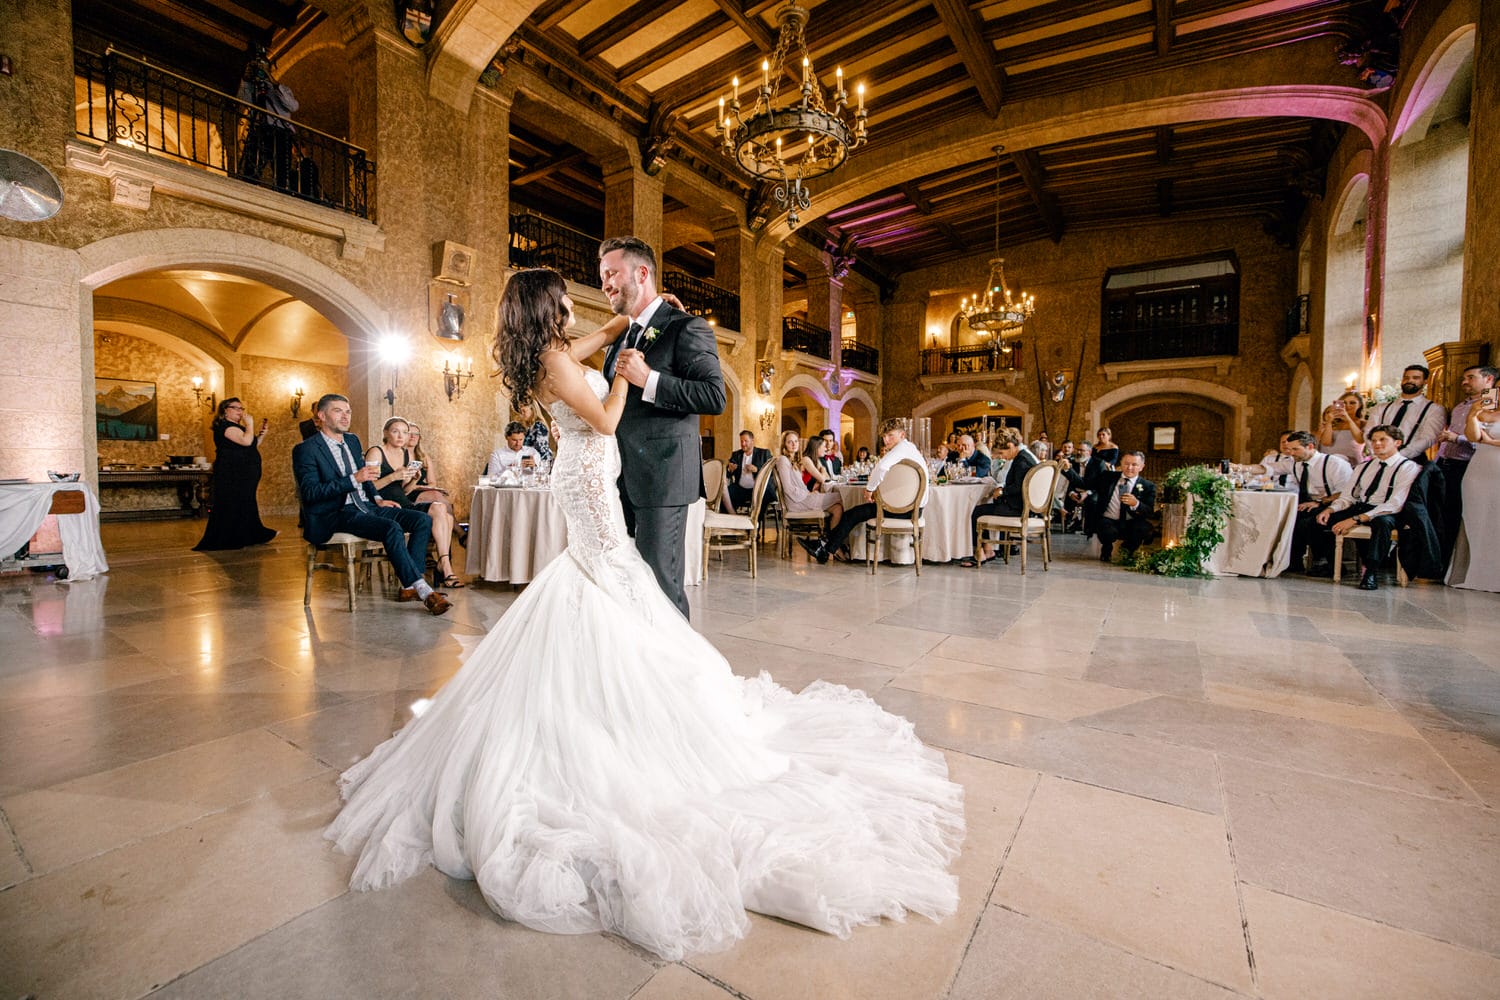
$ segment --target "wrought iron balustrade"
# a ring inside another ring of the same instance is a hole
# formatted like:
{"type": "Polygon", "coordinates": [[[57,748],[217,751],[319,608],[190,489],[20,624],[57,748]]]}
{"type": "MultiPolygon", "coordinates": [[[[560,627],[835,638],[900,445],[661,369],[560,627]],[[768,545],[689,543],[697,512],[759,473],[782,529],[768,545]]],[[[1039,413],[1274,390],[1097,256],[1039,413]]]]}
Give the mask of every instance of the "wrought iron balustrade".
{"type": "Polygon", "coordinates": [[[832,335],[830,331],[813,325],[803,320],[793,317],[784,317],[782,321],[782,351],[799,351],[823,359],[831,359],[832,335]]]}
{"type": "Polygon", "coordinates": [[[841,354],[842,366],[875,375],[879,374],[879,352],[877,348],[857,342],[846,342],[842,345],[841,354]]]}
{"type": "Polygon", "coordinates": [[[189,166],[274,190],[367,219],[373,219],[375,166],[362,148],[170,71],[112,50],[99,54],[75,48],[76,133],[83,137],[139,150],[189,166]]]}
{"type": "Polygon", "coordinates": [[[599,246],[602,239],[571,228],[553,220],[530,212],[511,215],[509,220],[510,232],[509,258],[512,268],[550,267],[558,271],[565,279],[593,287],[599,286],[599,246]]]}
{"type": "Polygon", "coordinates": [[[1101,337],[1101,359],[1104,363],[1198,357],[1231,356],[1238,354],[1238,323],[1200,323],[1104,333],[1101,337]]]}
{"type": "Polygon", "coordinates": [[[934,376],[1014,371],[1022,369],[1023,340],[1011,340],[1000,346],[982,345],[954,348],[924,349],[921,353],[922,375],[934,376]]]}
{"type": "Polygon", "coordinates": [[[661,283],[661,288],[678,296],[689,313],[700,316],[728,330],[740,331],[740,298],[738,294],[715,284],[692,276],[680,270],[673,269],[664,271],[661,283]]]}

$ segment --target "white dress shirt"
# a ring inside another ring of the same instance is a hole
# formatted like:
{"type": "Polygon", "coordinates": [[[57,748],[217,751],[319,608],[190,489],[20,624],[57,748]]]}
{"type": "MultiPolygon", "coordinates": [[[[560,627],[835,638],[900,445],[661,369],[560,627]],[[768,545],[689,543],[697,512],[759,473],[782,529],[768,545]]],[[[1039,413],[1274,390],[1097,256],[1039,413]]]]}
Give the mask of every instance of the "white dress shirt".
{"type": "Polygon", "coordinates": [[[1325,500],[1345,494],[1353,479],[1354,471],[1344,456],[1317,452],[1307,462],[1295,462],[1294,477],[1300,486],[1304,486],[1311,500],[1325,500]]]}
{"type": "Polygon", "coordinates": [[[1447,413],[1444,407],[1422,396],[1412,398],[1402,397],[1390,401],[1373,411],[1365,426],[1366,438],[1376,426],[1383,424],[1398,426],[1404,432],[1405,440],[1399,450],[1401,455],[1411,459],[1418,459],[1436,442],[1447,421],[1447,413]],[[1408,404],[1398,424],[1396,417],[1404,402],[1408,404]]]}
{"type": "MultiPolygon", "coordinates": [[[[631,321],[640,327],[639,337],[643,338],[646,330],[650,327],[650,320],[658,310],[664,301],[659,295],[651,301],[640,315],[631,321]]],[[[648,403],[654,403],[660,376],[659,372],[653,369],[648,376],[642,392],[642,400],[648,403]]],[[[650,345],[642,343],[636,347],[644,353],[650,345]]]]}
{"type": "Polygon", "coordinates": [[[1126,477],[1122,475],[1118,481],[1112,495],[1109,503],[1103,515],[1104,519],[1119,520],[1121,513],[1121,496],[1133,491],[1138,480],[1137,477],[1126,477]]]}
{"type": "Polygon", "coordinates": [[[525,445],[519,450],[513,450],[507,445],[503,445],[493,451],[486,469],[486,474],[490,476],[497,476],[508,469],[514,470],[519,473],[523,457],[529,457],[539,464],[541,459],[536,449],[525,445]]]}
{"type": "Polygon", "coordinates": [[[1422,470],[1420,465],[1399,454],[1384,462],[1375,458],[1365,461],[1356,469],[1348,491],[1332,502],[1328,509],[1335,512],[1344,510],[1357,502],[1373,504],[1372,508],[1364,513],[1370,518],[1399,512],[1404,506],[1411,486],[1422,470]]]}
{"type": "Polygon", "coordinates": [[[923,505],[924,509],[931,495],[929,475],[926,463],[917,448],[908,440],[903,438],[883,454],[870,474],[865,488],[867,492],[874,493],[888,470],[904,459],[911,459],[919,466],[924,485],[930,487],[924,490],[923,505]]]}

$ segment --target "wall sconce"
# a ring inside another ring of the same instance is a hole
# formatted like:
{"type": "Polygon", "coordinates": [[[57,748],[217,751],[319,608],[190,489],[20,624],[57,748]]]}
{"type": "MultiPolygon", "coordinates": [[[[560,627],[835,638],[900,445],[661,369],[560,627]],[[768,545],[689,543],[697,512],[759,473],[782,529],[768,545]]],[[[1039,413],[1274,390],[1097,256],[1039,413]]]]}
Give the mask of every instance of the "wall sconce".
{"type": "Polygon", "coordinates": [[[299,416],[303,398],[304,398],[304,388],[299,384],[294,387],[290,397],[289,409],[291,417],[295,419],[299,416]]]}
{"type": "Polygon", "coordinates": [[[445,392],[450,403],[461,397],[470,380],[475,376],[471,364],[462,359],[445,359],[442,371],[445,392]],[[465,364],[468,364],[467,370],[463,369],[465,364]]]}
{"type": "Polygon", "coordinates": [[[205,399],[205,392],[203,388],[204,381],[202,377],[194,375],[191,380],[193,388],[192,390],[195,397],[196,402],[206,405],[210,409],[214,409],[217,405],[217,400],[213,391],[208,391],[205,399]]]}
{"type": "Polygon", "coordinates": [[[776,412],[775,406],[768,401],[763,401],[761,405],[761,411],[759,415],[759,425],[763,431],[770,430],[775,422],[776,412]]]}
{"type": "Polygon", "coordinates": [[[382,395],[394,414],[395,390],[399,380],[400,368],[410,358],[412,351],[410,343],[403,337],[397,334],[387,334],[377,344],[377,352],[380,358],[390,369],[390,386],[382,395]]]}
{"type": "Polygon", "coordinates": [[[761,362],[758,366],[758,389],[761,395],[769,395],[772,389],[772,380],[775,375],[775,366],[768,362],[761,362]]]}

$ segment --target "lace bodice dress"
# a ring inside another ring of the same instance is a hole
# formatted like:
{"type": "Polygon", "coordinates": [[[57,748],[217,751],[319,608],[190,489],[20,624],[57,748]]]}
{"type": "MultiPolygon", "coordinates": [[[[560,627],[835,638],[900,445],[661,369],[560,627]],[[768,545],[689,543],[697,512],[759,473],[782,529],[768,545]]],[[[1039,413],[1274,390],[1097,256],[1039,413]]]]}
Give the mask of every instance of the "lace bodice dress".
{"type": "MultiPolygon", "coordinates": [[[[627,536],[617,490],[619,448],[560,402],[551,407],[560,438],[551,487],[568,520],[569,547],[534,579],[424,711],[341,777],[346,806],[325,835],[360,856],[351,882],[357,889],[389,886],[431,863],[452,877],[475,879],[489,904],[502,916],[541,930],[564,933],[613,931],[668,959],[729,947],[748,931],[747,908],[845,937],[855,925],[915,912],[940,920],[957,908],[957,881],[947,870],[963,837],[962,790],[948,780],[943,757],[917,741],[910,725],[860,692],[818,681],[795,695],[764,675],[744,680],[676,610],[627,536]]],[[[602,399],[609,386],[591,370],[588,382],[602,399]]]]}

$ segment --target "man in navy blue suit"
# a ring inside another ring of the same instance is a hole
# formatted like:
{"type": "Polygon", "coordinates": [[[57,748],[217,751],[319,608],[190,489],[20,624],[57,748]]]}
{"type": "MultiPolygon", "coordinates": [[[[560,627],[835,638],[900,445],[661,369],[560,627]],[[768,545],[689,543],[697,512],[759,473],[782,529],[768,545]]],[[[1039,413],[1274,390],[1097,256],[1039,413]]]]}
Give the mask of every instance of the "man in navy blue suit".
{"type": "Polygon", "coordinates": [[[324,544],[337,531],[382,543],[402,586],[397,601],[420,600],[432,615],[441,615],[452,607],[445,594],[435,591],[424,579],[426,552],[432,529],[431,519],[426,513],[380,498],[369,482],[379,476],[379,467],[367,467],[361,458],[363,451],[358,437],[348,432],[353,412],[346,397],[330,393],[320,398],[314,410],[319,418],[319,431],[293,447],[292,464],[304,515],[303,536],[312,544],[324,544]]]}

